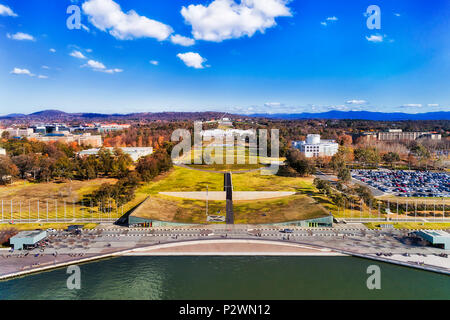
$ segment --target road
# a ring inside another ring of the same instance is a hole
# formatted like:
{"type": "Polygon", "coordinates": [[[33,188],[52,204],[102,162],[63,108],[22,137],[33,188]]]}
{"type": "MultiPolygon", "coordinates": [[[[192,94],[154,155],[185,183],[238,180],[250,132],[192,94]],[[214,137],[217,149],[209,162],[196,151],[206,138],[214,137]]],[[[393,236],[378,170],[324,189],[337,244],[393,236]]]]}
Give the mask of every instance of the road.
{"type": "Polygon", "coordinates": [[[232,178],[232,174],[230,173],[225,173],[224,176],[224,190],[226,193],[226,224],[234,224],[233,200],[233,193],[232,178]]]}

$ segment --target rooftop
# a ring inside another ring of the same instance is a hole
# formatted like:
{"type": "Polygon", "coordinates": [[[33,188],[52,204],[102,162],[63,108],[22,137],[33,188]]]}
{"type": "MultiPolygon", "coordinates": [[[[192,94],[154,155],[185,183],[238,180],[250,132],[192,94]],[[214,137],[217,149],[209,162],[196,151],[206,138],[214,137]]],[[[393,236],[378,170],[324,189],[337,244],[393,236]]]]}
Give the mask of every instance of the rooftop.
{"type": "Polygon", "coordinates": [[[22,231],[18,233],[18,234],[11,238],[19,238],[34,237],[42,233],[42,232],[46,232],[43,230],[34,230],[30,231],[22,231]]]}

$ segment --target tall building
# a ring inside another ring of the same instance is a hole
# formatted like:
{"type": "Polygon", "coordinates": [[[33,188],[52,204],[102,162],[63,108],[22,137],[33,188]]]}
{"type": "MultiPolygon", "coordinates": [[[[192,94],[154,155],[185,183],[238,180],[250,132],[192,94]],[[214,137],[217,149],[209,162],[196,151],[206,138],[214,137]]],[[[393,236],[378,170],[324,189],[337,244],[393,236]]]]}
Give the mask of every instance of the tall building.
{"type": "Polygon", "coordinates": [[[299,149],[301,153],[303,153],[307,158],[316,157],[331,156],[335,155],[338,151],[339,145],[333,140],[321,140],[320,135],[316,134],[308,134],[306,140],[307,141],[296,141],[292,142],[292,147],[299,149]]]}
{"type": "Polygon", "coordinates": [[[32,137],[35,140],[48,143],[49,142],[53,142],[70,143],[75,142],[80,145],[87,146],[97,147],[101,147],[103,143],[101,135],[92,135],[89,133],[85,133],[81,135],[71,134],[67,132],[61,132],[63,133],[46,134],[48,135],[32,137]]]}

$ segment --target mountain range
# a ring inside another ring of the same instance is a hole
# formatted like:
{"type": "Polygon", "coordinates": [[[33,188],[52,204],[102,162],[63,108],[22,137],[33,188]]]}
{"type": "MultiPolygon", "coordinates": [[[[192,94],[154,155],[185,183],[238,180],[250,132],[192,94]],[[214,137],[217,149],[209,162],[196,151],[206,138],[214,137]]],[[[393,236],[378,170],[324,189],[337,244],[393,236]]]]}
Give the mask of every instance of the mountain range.
{"type": "Polygon", "coordinates": [[[276,114],[251,114],[252,117],[260,117],[276,119],[294,120],[295,119],[340,119],[363,120],[388,121],[417,120],[450,120],[450,111],[444,111],[412,114],[406,113],[398,113],[400,112],[392,113],[375,112],[365,111],[329,111],[322,113],[306,113],[286,114],[282,113],[276,114]]]}
{"type": "MultiPolygon", "coordinates": [[[[81,113],[69,113],[57,110],[44,110],[26,115],[17,113],[0,116],[0,120],[19,121],[66,121],[81,120],[85,121],[118,120],[169,120],[203,120],[216,119],[224,116],[224,112],[160,112],[154,113],[148,112],[124,114],[81,113]]],[[[421,113],[412,114],[396,112],[397,113],[390,113],[363,111],[329,111],[322,113],[294,113],[290,114],[284,113],[272,114],[262,113],[246,115],[233,114],[225,114],[229,117],[234,119],[242,117],[247,118],[261,118],[290,120],[303,119],[338,119],[361,120],[388,121],[423,120],[450,120],[450,111],[445,111],[421,113]]]]}

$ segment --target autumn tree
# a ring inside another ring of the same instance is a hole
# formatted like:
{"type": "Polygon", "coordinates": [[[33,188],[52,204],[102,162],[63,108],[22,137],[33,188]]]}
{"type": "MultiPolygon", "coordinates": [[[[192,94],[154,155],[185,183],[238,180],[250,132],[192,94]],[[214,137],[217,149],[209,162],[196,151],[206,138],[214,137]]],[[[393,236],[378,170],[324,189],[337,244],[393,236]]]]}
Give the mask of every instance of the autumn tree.
{"type": "Polygon", "coordinates": [[[0,182],[1,184],[5,184],[12,181],[13,178],[19,175],[19,171],[16,165],[12,162],[10,158],[6,156],[0,156],[0,182]]]}

